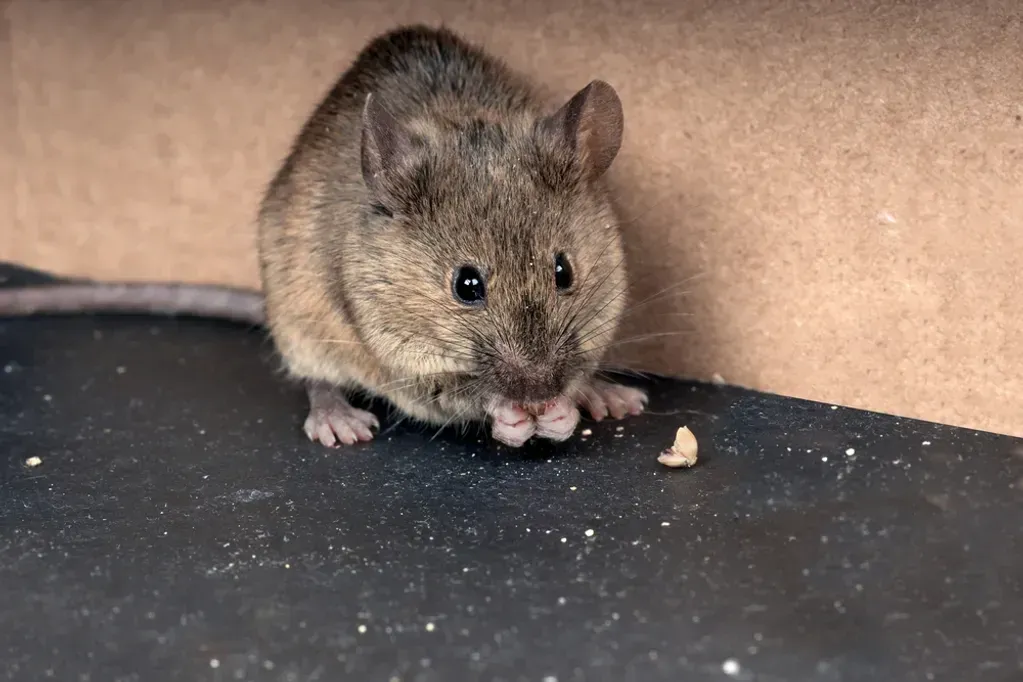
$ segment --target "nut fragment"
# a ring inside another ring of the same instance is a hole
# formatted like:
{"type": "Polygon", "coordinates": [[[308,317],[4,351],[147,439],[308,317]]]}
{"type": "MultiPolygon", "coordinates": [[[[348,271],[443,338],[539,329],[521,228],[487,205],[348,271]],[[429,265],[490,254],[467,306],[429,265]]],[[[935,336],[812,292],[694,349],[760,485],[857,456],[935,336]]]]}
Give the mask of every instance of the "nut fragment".
{"type": "Polygon", "coordinates": [[[691,467],[697,462],[698,446],[696,438],[686,426],[678,429],[673,445],[658,456],[658,461],[662,464],[673,468],[686,467],[691,467]]]}

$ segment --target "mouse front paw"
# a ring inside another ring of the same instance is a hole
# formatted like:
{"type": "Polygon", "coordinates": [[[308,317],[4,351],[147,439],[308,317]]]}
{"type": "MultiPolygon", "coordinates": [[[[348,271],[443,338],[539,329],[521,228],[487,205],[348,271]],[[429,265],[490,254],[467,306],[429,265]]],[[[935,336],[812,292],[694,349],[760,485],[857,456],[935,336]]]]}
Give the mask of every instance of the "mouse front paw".
{"type": "Polygon", "coordinates": [[[536,436],[557,442],[565,441],[572,436],[580,420],[580,414],[574,401],[567,397],[562,397],[547,404],[544,410],[536,416],[536,436]]]}
{"type": "Polygon", "coordinates": [[[332,448],[342,445],[352,445],[361,441],[370,441],[374,438],[373,429],[379,429],[379,420],[370,412],[352,407],[339,390],[322,385],[316,385],[308,389],[310,409],[303,428],[307,436],[310,440],[332,448]]]}
{"type": "Polygon", "coordinates": [[[629,415],[638,416],[643,412],[648,402],[648,395],[642,390],[612,383],[597,379],[592,379],[577,390],[577,399],[578,405],[588,411],[595,421],[600,421],[609,416],[614,419],[622,419],[629,415]]]}
{"type": "Polygon", "coordinates": [[[493,419],[493,423],[491,432],[494,439],[510,447],[519,448],[537,432],[537,425],[532,415],[520,407],[508,402],[503,402],[492,407],[490,413],[493,419]]]}

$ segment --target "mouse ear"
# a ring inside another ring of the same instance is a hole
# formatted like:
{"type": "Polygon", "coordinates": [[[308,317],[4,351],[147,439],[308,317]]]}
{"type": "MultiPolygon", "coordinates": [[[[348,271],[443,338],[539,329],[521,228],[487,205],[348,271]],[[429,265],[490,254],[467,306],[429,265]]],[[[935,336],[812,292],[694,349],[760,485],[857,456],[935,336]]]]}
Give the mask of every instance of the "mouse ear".
{"type": "Polygon", "coordinates": [[[364,181],[377,200],[393,209],[394,193],[397,188],[397,180],[407,168],[413,152],[412,138],[399,122],[383,105],[379,98],[369,94],[363,109],[361,141],[361,168],[364,181]]]}
{"type": "Polygon", "coordinates": [[[622,104],[614,88],[604,81],[594,80],[576,94],[556,112],[540,121],[543,130],[568,146],[580,164],[586,176],[594,178],[604,174],[616,157],[621,146],[624,124],[622,104]]]}

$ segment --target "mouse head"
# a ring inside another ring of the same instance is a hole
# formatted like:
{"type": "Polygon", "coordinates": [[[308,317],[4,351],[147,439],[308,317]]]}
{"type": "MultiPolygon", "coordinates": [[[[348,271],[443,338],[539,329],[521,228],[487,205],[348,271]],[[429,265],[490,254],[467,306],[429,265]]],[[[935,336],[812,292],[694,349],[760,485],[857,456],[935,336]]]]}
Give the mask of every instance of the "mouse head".
{"type": "Polygon", "coordinates": [[[428,120],[401,122],[371,95],[363,111],[362,170],[370,201],[350,246],[363,256],[344,268],[346,288],[360,291],[351,304],[359,334],[387,365],[411,374],[456,373],[469,375],[472,395],[481,402],[502,398],[527,405],[559,397],[596,369],[616,331],[625,302],[626,280],[619,227],[602,179],[622,145],[623,115],[620,100],[610,85],[595,80],[549,116],[525,113],[434,116],[428,120]]]}

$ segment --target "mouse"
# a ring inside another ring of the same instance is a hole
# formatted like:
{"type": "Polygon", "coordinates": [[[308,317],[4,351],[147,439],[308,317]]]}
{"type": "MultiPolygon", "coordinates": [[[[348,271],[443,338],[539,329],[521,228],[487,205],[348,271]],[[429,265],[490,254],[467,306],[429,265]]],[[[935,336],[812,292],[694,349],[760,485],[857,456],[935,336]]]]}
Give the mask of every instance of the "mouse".
{"type": "Polygon", "coordinates": [[[649,402],[646,391],[603,379],[601,372],[628,303],[629,283],[619,219],[606,176],[621,147],[624,130],[623,104],[613,86],[595,79],[563,101],[548,101],[525,76],[494,55],[445,26],[403,25],[371,38],[315,106],[268,185],[256,215],[260,292],[201,284],[73,282],[0,290],[0,316],[54,313],[112,312],[181,314],[223,318],[266,328],[286,376],[305,387],[310,408],[302,426],[308,439],[332,448],[373,440],[381,425],[374,413],[351,405],[355,394],[385,400],[405,418],[438,427],[487,424],[493,440],[515,449],[533,438],[561,442],[573,437],[584,410],[595,421],[641,415],[649,402]]]}

